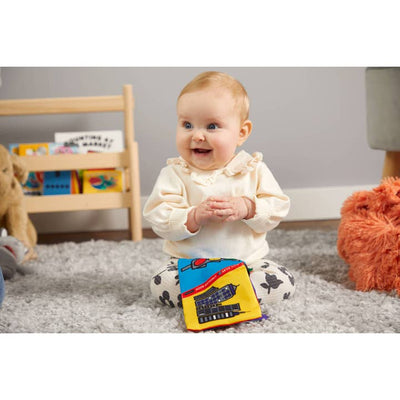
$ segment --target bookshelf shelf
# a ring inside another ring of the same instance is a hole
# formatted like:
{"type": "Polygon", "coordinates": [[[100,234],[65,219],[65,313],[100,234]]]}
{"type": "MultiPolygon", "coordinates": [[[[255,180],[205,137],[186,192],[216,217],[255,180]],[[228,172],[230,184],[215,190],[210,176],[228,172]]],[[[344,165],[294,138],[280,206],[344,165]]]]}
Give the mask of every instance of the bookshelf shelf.
{"type": "Polygon", "coordinates": [[[70,195],[38,196],[26,196],[24,198],[28,213],[36,213],[53,212],[87,210],[101,210],[119,208],[129,208],[130,204],[130,194],[128,191],[123,193],[76,194],[70,195]]]}
{"type": "Polygon", "coordinates": [[[99,169],[104,168],[125,168],[129,167],[129,153],[126,151],[119,153],[94,153],[82,154],[60,155],[26,156],[20,156],[29,167],[29,171],[52,171],[78,169],[91,169],[95,168],[99,169]]]}

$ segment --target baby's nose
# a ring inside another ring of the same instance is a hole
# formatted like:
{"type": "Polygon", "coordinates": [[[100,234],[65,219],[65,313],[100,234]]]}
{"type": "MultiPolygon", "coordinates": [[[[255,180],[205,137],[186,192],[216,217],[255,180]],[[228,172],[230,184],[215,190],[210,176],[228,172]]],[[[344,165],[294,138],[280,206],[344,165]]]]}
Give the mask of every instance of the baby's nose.
{"type": "Polygon", "coordinates": [[[193,134],[193,140],[197,142],[198,141],[205,141],[205,137],[204,133],[202,129],[197,129],[193,134]]]}

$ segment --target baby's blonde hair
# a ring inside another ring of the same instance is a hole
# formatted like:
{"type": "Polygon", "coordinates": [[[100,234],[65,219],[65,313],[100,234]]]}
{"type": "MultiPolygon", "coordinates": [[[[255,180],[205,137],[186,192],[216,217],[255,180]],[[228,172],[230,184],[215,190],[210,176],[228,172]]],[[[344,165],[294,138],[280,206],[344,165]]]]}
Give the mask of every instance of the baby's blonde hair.
{"type": "Polygon", "coordinates": [[[222,87],[228,89],[231,93],[236,103],[240,115],[241,123],[248,119],[249,115],[249,99],[246,90],[240,82],[231,76],[225,73],[214,71],[208,71],[198,75],[189,82],[182,90],[178,97],[178,101],[184,94],[210,87],[222,87]]]}

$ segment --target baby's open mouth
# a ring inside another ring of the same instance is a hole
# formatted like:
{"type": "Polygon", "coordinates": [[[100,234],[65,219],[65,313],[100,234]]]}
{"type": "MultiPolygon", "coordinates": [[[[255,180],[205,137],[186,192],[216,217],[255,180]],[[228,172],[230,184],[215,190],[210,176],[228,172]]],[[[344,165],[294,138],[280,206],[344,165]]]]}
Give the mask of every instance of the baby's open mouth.
{"type": "Polygon", "coordinates": [[[212,149],[202,149],[196,148],[192,150],[197,154],[206,154],[212,151],[210,150],[212,149]]]}

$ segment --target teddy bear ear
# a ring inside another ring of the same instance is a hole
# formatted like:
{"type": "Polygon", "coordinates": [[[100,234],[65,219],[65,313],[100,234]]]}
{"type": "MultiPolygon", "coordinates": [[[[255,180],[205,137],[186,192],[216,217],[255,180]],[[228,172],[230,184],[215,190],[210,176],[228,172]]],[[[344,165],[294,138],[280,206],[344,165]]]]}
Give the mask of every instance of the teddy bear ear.
{"type": "Polygon", "coordinates": [[[18,155],[12,154],[11,155],[11,159],[13,167],[14,173],[14,174],[20,183],[25,183],[28,177],[28,173],[27,168],[24,162],[18,155]]]}

